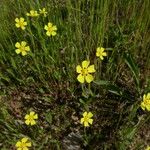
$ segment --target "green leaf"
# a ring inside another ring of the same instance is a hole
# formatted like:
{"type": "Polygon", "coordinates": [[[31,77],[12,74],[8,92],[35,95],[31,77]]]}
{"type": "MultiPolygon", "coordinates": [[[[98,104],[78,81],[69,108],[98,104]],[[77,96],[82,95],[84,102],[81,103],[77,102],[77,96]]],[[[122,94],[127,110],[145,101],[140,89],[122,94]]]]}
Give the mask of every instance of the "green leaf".
{"type": "Polygon", "coordinates": [[[111,84],[110,81],[100,80],[96,80],[98,81],[93,81],[95,84],[100,85],[106,85],[107,86],[111,84]]]}
{"type": "Polygon", "coordinates": [[[52,114],[49,112],[48,111],[45,115],[45,118],[47,122],[51,124],[52,122],[52,114]]]}
{"type": "Polygon", "coordinates": [[[12,57],[10,58],[11,62],[11,63],[14,69],[17,69],[16,63],[14,59],[12,57]]]}
{"type": "Polygon", "coordinates": [[[140,83],[139,82],[139,70],[133,58],[129,53],[125,53],[124,55],[125,63],[127,64],[131,71],[133,75],[135,82],[135,83],[137,86],[139,92],[140,83]]]}
{"type": "Polygon", "coordinates": [[[85,104],[84,100],[80,99],[79,100],[80,103],[85,104]]]}
{"type": "Polygon", "coordinates": [[[109,81],[100,80],[98,81],[94,81],[95,84],[102,86],[104,86],[108,91],[117,95],[120,95],[120,97],[123,93],[123,91],[117,86],[113,84],[109,81]]]}
{"type": "Polygon", "coordinates": [[[8,82],[10,82],[10,79],[2,74],[1,72],[0,74],[0,81],[2,79],[8,82]]]}
{"type": "Polygon", "coordinates": [[[136,132],[136,127],[129,127],[125,129],[124,128],[123,135],[124,133],[124,138],[130,140],[132,140],[136,132]]]}

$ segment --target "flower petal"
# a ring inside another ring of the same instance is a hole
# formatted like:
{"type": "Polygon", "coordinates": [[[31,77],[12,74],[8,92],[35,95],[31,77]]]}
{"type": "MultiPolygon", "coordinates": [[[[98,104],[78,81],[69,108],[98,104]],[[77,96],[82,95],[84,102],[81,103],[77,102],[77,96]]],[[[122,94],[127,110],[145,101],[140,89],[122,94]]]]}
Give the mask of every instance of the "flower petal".
{"type": "Polygon", "coordinates": [[[89,124],[86,120],[84,123],[85,128],[86,127],[90,126],[89,125],[89,124]]]}
{"type": "Polygon", "coordinates": [[[26,51],[30,51],[30,47],[28,46],[26,46],[25,49],[26,51]]]}
{"type": "Polygon", "coordinates": [[[48,27],[52,27],[52,23],[49,22],[48,25],[48,27]]]}
{"type": "Polygon", "coordinates": [[[36,119],[38,119],[38,115],[36,113],[33,118],[36,119]]]}
{"type": "Polygon", "coordinates": [[[20,43],[18,41],[15,45],[15,47],[20,48],[20,43]]]}
{"type": "Polygon", "coordinates": [[[77,77],[77,79],[80,83],[84,83],[85,81],[85,79],[83,75],[79,74],[77,77]]]}
{"type": "Polygon", "coordinates": [[[88,115],[88,119],[89,118],[93,117],[93,115],[90,111],[87,115],[88,115]]]}
{"type": "Polygon", "coordinates": [[[81,122],[82,125],[84,121],[84,118],[81,118],[80,122],[81,122]]]}
{"type": "Polygon", "coordinates": [[[32,143],[31,145],[31,142],[27,142],[26,145],[27,147],[31,147],[32,143]]]}
{"type": "Polygon", "coordinates": [[[56,34],[55,30],[54,32],[53,30],[51,33],[52,36],[55,36],[56,34]]]}
{"type": "Polygon", "coordinates": [[[26,26],[27,24],[27,22],[24,22],[23,25],[26,26]]]}
{"type": "Polygon", "coordinates": [[[92,75],[88,74],[85,78],[85,79],[87,82],[88,83],[92,82],[94,79],[94,77],[92,75]]]}
{"type": "Polygon", "coordinates": [[[107,53],[105,52],[102,53],[103,56],[107,56],[107,53]]]}
{"type": "Polygon", "coordinates": [[[83,117],[87,116],[87,114],[89,113],[85,112],[83,113],[83,117]]]}
{"type": "Polygon", "coordinates": [[[46,33],[47,36],[50,36],[51,34],[48,30],[46,33]]]}
{"type": "Polygon", "coordinates": [[[21,17],[20,20],[20,22],[24,22],[24,18],[21,17]]]}
{"type": "Polygon", "coordinates": [[[31,125],[35,125],[36,124],[35,120],[33,120],[29,123],[31,123],[31,125]]]}
{"type": "Polygon", "coordinates": [[[48,30],[48,26],[46,24],[44,27],[45,30],[48,30]]]}
{"type": "Polygon", "coordinates": [[[146,105],[146,108],[149,112],[150,110],[150,104],[148,105],[146,105]]]}
{"type": "Polygon", "coordinates": [[[150,93],[147,94],[147,99],[150,99],[150,93]]]}
{"type": "Polygon", "coordinates": [[[99,52],[96,52],[96,56],[99,57],[100,56],[99,52]]]}
{"type": "Polygon", "coordinates": [[[144,111],[145,109],[145,105],[143,101],[141,104],[141,107],[144,111]]]}
{"type": "Polygon", "coordinates": [[[89,119],[88,121],[91,125],[93,123],[93,119],[89,119]]]}
{"type": "Polygon", "coordinates": [[[25,119],[29,119],[30,116],[27,114],[26,116],[25,114],[25,119]]]}
{"type": "Polygon", "coordinates": [[[17,23],[15,24],[17,28],[21,27],[19,26],[21,25],[17,23]]]}
{"type": "Polygon", "coordinates": [[[102,55],[101,54],[100,58],[102,61],[104,59],[102,55]]]}
{"type": "Polygon", "coordinates": [[[21,44],[21,46],[26,46],[27,43],[24,41],[22,41],[21,44]]]}
{"type": "Polygon", "coordinates": [[[35,112],[33,111],[31,111],[30,114],[30,116],[34,116],[35,112]]]}
{"type": "Polygon", "coordinates": [[[25,27],[23,26],[20,27],[22,28],[20,29],[25,30],[25,27]]]}
{"type": "Polygon", "coordinates": [[[86,61],[86,60],[82,62],[82,68],[87,68],[89,66],[90,62],[91,61],[86,61]]]}
{"type": "Polygon", "coordinates": [[[20,49],[17,49],[14,51],[18,54],[21,52],[20,49]]]}
{"type": "Polygon", "coordinates": [[[105,49],[102,47],[98,47],[97,49],[97,53],[98,52],[102,53],[105,49]]]}
{"type": "Polygon", "coordinates": [[[23,147],[22,150],[30,150],[26,147],[23,147]]]}
{"type": "Polygon", "coordinates": [[[27,52],[26,51],[22,51],[22,56],[28,55],[27,54],[27,52]]]}
{"type": "Polygon", "coordinates": [[[18,17],[17,19],[16,17],[15,22],[17,22],[18,24],[19,20],[18,17]]]}
{"type": "Polygon", "coordinates": [[[29,140],[27,139],[29,138],[26,137],[22,138],[21,142],[22,140],[22,143],[25,143],[29,140]]]}
{"type": "Polygon", "coordinates": [[[76,68],[76,72],[79,73],[81,73],[82,69],[80,65],[79,64],[76,68]]]}
{"type": "Polygon", "coordinates": [[[15,146],[18,147],[20,147],[21,143],[22,142],[18,141],[15,146]]]}
{"type": "Polygon", "coordinates": [[[57,28],[55,24],[52,28],[52,30],[57,30],[57,28]]]}
{"type": "Polygon", "coordinates": [[[94,65],[90,65],[88,68],[88,73],[94,73],[96,71],[94,67],[94,65]]]}
{"type": "Polygon", "coordinates": [[[144,94],[143,97],[143,102],[146,98],[146,94],[144,94]]]}
{"type": "Polygon", "coordinates": [[[30,124],[30,120],[27,119],[25,122],[28,126],[30,124]]]}

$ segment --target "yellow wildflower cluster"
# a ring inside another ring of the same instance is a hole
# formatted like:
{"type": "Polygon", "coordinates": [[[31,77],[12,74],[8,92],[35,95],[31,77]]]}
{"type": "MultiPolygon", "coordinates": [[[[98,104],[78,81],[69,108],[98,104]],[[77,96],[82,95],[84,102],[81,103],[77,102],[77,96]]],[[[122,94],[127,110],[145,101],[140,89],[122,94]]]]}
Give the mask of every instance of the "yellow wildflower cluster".
{"type": "MultiPolygon", "coordinates": [[[[85,83],[85,80],[87,83],[91,83],[94,79],[94,76],[91,74],[96,72],[94,65],[90,65],[90,61],[86,60],[84,60],[81,65],[77,65],[76,67],[76,71],[79,75],[77,76],[77,80],[81,83],[85,83]]],[[[88,125],[91,124],[93,123],[93,119],[91,119],[93,116],[94,115],[90,112],[84,112],[83,114],[83,118],[81,118],[80,122],[86,127],[90,126],[88,125]]],[[[96,56],[100,58],[102,61],[106,55],[107,57],[107,55],[104,48],[102,47],[98,47],[96,50],[96,56]]]]}
{"type": "MultiPolygon", "coordinates": [[[[90,61],[86,60],[85,60],[83,61],[81,66],[79,65],[77,65],[76,70],[77,73],[79,73],[78,77],[77,75],[77,79],[80,83],[84,83],[86,81],[87,83],[91,83],[94,79],[93,75],[90,74],[96,72],[95,67],[94,69],[94,65],[90,65],[89,67],[90,61]]],[[[105,59],[102,57],[107,56],[106,52],[104,52],[105,49],[101,47],[102,48],[98,47],[96,51],[96,55],[98,58],[99,56],[101,60],[105,59]]]]}
{"type": "MultiPolygon", "coordinates": [[[[86,83],[84,82],[91,83],[94,79],[94,75],[92,75],[96,72],[94,64],[90,65],[90,61],[88,60],[83,60],[81,64],[76,66],[76,72],[78,73],[77,80],[81,83],[86,83]]],[[[30,50],[30,48],[25,41],[20,41],[22,42],[18,42],[15,44],[16,50],[14,51],[18,54],[20,54],[23,56],[27,55],[27,54],[30,50]]],[[[93,115],[92,112],[89,112],[85,111],[82,115],[84,116],[80,119],[80,123],[83,124],[84,127],[88,127],[93,124],[93,118],[92,120],[93,115]]],[[[28,150],[29,146],[30,148],[32,144],[31,143],[27,137],[24,137],[16,143],[16,146],[17,150],[28,150]]],[[[28,125],[32,125],[30,126],[36,125],[38,117],[38,113],[37,115],[34,111],[29,112],[31,113],[25,115],[24,120],[25,118],[25,124],[28,125]]],[[[43,30],[46,30],[46,35],[50,37],[51,36],[55,36],[57,33],[57,26],[50,22],[48,22],[47,25],[44,26],[43,30]]],[[[35,10],[30,10],[30,12],[26,13],[27,16],[32,17],[39,17],[37,16],[42,15],[45,17],[47,16],[47,12],[45,8],[41,9],[39,9],[39,12],[35,10]]],[[[141,108],[144,110],[150,111],[150,93],[147,93],[149,94],[143,96],[143,100],[141,103],[141,108]]],[[[20,29],[25,30],[27,25],[27,23],[23,17],[21,17],[15,19],[15,24],[17,28],[22,28],[20,29]]],[[[105,58],[107,56],[106,49],[102,47],[97,47],[95,55],[101,60],[104,60],[104,56],[105,58]]],[[[147,147],[146,150],[150,150],[150,147],[147,147]]]]}
{"type": "MultiPolygon", "coordinates": [[[[14,51],[18,54],[22,53],[20,54],[23,56],[28,55],[26,54],[30,51],[30,47],[29,46],[25,46],[28,44],[24,41],[23,40],[20,44],[18,41],[15,45],[16,48],[18,48],[14,51]]],[[[56,34],[57,29],[56,25],[54,25],[50,22],[48,22],[48,25],[45,25],[44,28],[46,31],[46,35],[49,36],[55,36],[56,34]]],[[[47,16],[47,12],[45,8],[41,9],[39,9],[39,14],[38,12],[34,10],[30,10],[30,12],[25,14],[28,16],[31,17],[36,17],[40,15],[40,14],[44,16],[45,17],[47,16]]],[[[17,28],[21,28],[22,30],[26,30],[25,29],[27,25],[27,23],[23,17],[19,17],[21,18],[16,18],[15,21],[16,23],[15,24],[17,28]]]]}
{"type": "MultiPolygon", "coordinates": [[[[16,146],[17,150],[28,150],[28,147],[31,147],[32,143],[31,145],[31,142],[27,141],[30,140],[26,137],[23,138],[16,143],[16,146]]],[[[38,119],[38,115],[33,111],[29,112],[31,113],[25,115],[25,124],[30,125],[32,126],[36,124],[36,121],[34,120],[38,119]]]]}
{"type": "Polygon", "coordinates": [[[38,12],[34,10],[30,10],[30,12],[25,14],[28,16],[33,17],[37,17],[41,14],[42,15],[45,17],[47,16],[47,12],[45,8],[41,9],[39,9],[39,14],[38,12]]]}
{"type": "MultiPolygon", "coordinates": [[[[81,83],[86,83],[84,82],[91,83],[94,79],[93,73],[95,73],[96,72],[94,64],[90,65],[90,61],[88,60],[84,60],[81,64],[76,66],[76,72],[78,73],[77,80],[81,83]]],[[[15,46],[17,49],[15,50],[17,54],[21,54],[23,56],[27,55],[27,54],[30,50],[30,48],[25,41],[21,41],[16,43],[15,46]]],[[[34,125],[38,122],[35,121],[38,119],[38,115],[33,111],[29,112],[31,113],[25,115],[24,120],[25,118],[25,124],[33,126],[34,125]]],[[[89,125],[92,125],[93,121],[92,116],[93,118],[93,114],[90,112],[85,112],[84,111],[83,116],[80,121],[85,127],[89,127],[89,125]]],[[[28,147],[31,147],[31,142],[27,141],[29,140],[26,136],[16,143],[17,150],[28,150],[28,147]]],[[[44,26],[44,30],[46,30],[46,35],[49,36],[55,36],[57,31],[57,27],[50,22],[48,22],[48,24],[44,26]]],[[[42,15],[45,17],[47,16],[47,12],[45,8],[41,9],[39,9],[39,12],[35,10],[30,10],[30,12],[26,13],[27,16],[32,17],[39,17],[37,16],[42,15]]],[[[15,24],[17,28],[22,28],[20,29],[25,30],[27,23],[24,18],[20,17],[22,18],[16,18],[15,20],[16,24],[15,24]]],[[[103,60],[106,55],[107,57],[107,55],[104,48],[102,47],[98,47],[96,50],[96,56],[103,60]]],[[[144,109],[144,103],[142,106],[143,106],[144,109]]]]}

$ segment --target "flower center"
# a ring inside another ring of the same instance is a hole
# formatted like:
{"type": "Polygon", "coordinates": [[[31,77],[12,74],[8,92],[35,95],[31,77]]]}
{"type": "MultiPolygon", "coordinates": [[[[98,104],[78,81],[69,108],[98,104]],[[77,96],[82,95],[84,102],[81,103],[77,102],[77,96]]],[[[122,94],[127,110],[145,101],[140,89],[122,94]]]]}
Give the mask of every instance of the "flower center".
{"type": "Polygon", "coordinates": [[[25,47],[23,46],[20,47],[21,52],[25,51],[25,47]]]}
{"type": "Polygon", "coordinates": [[[81,73],[83,76],[87,76],[88,74],[88,69],[87,68],[83,68],[81,72],[81,73]]]}
{"type": "Polygon", "coordinates": [[[52,32],[52,27],[48,27],[48,31],[51,32],[52,32]]]}
{"type": "Polygon", "coordinates": [[[100,50],[99,55],[102,56],[103,54],[102,50],[101,52],[100,50]]]}
{"type": "Polygon", "coordinates": [[[26,147],[26,143],[22,142],[20,146],[21,149],[22,147],[22,149],[26,147]]]}
{"type": "Polygon", "coordinates": [[[145,105],[150,105],[150,99],[146,99],[144,102],[145,105]]]}
{"type": "Polygon", "coordinates": [[[33,117],[34,116],[29,116],[28,120],[31,122],[34,120],[33,117]]]}
{"type": "Polygon", "coordinates": [[[24,22],[19,22],[19,24],[21,27],[24,26],[24,22]]]}
{"type": "Polygon", "coordinates": [[[84,118],[84,122],[88,122],[89,119],[88,116],[85,116],[84,118]]]}

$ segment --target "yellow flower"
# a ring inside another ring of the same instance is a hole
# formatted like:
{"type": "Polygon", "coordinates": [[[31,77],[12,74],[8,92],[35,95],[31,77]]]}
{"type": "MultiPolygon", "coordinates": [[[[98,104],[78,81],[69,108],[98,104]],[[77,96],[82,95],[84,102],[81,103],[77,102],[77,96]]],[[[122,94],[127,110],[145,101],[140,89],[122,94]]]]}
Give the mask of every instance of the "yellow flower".
{"type": "Polygon", "coordinates": [[[22,138],[21,140],[16,143],[17,150],[28,150],[28,147],[31,147],[31,142],[28,142],[28,138],[26,137],[22,138]]]}
{"type": "Polygon", "coordinates": [[[46,9],[44,7],[43,9],[39,9],[39,13],[44,15],[45,18],[47,15],[46,9]]]}
{"type": "Polygon", "coordinates": [[[149,146],[144,150],[150,150],[150,146],[149,146]]]}
{"type": "Polygon", "coordinates": [[[149,112],[150,110],[150,93],[146,94],[148,95],[144,94],[143,99],[143,101],[141,103],[141,107],[144,111],[146,108],[149,112]]]}
{"type": "Polygon", "coordinates": [[[18,18],[15,19],[16,24],[15,24],[17,28],[22,28],[20,29],[24,30],[26,25],[27,25],[27,22],[24,21],[24,18],[21,17],[20,19],[18,18]]]}
{"type": "Polygon", "coordinates": [[[29,115],[28,113],[25,117],[25,123],[28,125],[32,124],[30,125],[35,125],[36,123],[35,119],[38,119],[38,115],[36,114],[34,113],[36,112],[31,111],[29,115]]]}
{"type": "Polygon", "coordinates": [[[15,47],[18,49],[15,50],[17,54],[21,53],[23,57],[24,56],[27,55],[27,52],[30,51],[30,47],[25,45],[28,44],[24,41],[20,42],[22,43],[17,42],[15,45],[15,47]]]}
{"type": "Polygon", "coordinates": [[[45,25],[44,29],[47,30],[46,35],[49,36],[55,36],[56,35],[57,27],[51,23],[49,21],[48,25],[45,25]]]}
{"type": "Polygon", "coordinates": [[[103,51],[106,50],[102,47],[98,47],[96,51],[96,55],[98,58],[99,56],[101,60],[105,59],[102,57],[107,56],[106,52],[103,51]]]}
{"type": "Polygon", "coordinates": [[[86,82],[85,81],[85,79],[87,83],[89,83],[94,80],[94,77],[89,73],[94,73],[95,71],[94,65],[90,65],[89,67],[90,61],[86,61],[86,60],[82,62],[82,68],[79,64],[76,68],[76,72],[80,74],[77,76],[77,80],[82,83],[86,82]]]}
{"type": "Polygon", "coordinates": [[[30,13],[28,13],[25,15],[32,17],[36,17],[40,15],[36,12],[38,11],[30,10],[30,13]]]}
{"type": "Polygon", "coordinates": [[[83,114],[83,118],[81,118],[81,124],[82,124],[86,127],[90,126],[88,125],[91,124],[93,123],[93,119],[90,119],[94,116],[93,115],[91,112],[87,113],[89,112],[84,112],[83,114]]]}

